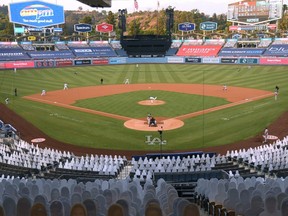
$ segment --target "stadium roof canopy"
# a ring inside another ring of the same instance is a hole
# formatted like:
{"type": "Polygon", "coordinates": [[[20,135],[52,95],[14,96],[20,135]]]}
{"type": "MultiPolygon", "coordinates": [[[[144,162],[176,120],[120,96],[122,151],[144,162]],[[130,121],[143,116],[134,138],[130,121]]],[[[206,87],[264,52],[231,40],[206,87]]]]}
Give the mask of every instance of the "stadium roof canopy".
{"type": "Polygon", "coordinates": [[[90,6],[91,7],[111,7],[111,0],[76,0],[82,3],[90,6]]]}

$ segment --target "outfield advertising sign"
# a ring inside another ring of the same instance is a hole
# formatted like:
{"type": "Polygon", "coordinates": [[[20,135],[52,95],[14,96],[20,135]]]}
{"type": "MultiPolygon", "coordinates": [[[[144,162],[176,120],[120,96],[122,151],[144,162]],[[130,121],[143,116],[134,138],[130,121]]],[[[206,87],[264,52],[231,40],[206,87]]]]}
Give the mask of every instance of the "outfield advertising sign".
{"type": "Polygon", "coordinates": [[[258,60],[260,59],[257,58],[240,58],[239,61],[240,64],[258,64],[258,60]]]}
{"type": "Polygon", "coordinates": [[[221,58],[221,63],[226,64],[237,64],[238,63],[238,59],[236,58],[221,58]]]}
{"type": "Polygon", "coordinates": [[[9,6],[9,14],[10,22],[20,24],[22,25],[35,27],[39,28],[56,25],[65,23],[63,6],[61,6],[53,4],[40,1],[25,1],[27,2],[10,3],[9,6]]]}
{"type": "Polygon", "coordinates": [[[259,62],[260,64],[269,65],[288,65],[288,59],[286,58],[260,58],[260,62],[259,62]]]}
{"type": "Polygon", "coordinates": [[[216,64],[220,63],[220,58],[214,57],[216,58],[205,57],[203,58],[202,59],[202,63],[209,64],[216,64]]]}
{"type": "Polygon", "coordinates": [[[219,52],[219,56],[259,56],[263,54],[265,50],[265,48],[253,48],[255,49],[249,48],[224,48],[219,52]]]}
{"type": "Polygon", "coordinates": [[[288,55],[288,45],[286,44],[279,44],[277,45],[273,45],[266,49],[265,53],[262,55],[266,56],[270,56],[287,57],[288,55]]]}
{"type": "Polygon", "coordinates": [[[201,63],[202,59],[200,58],[196,58],[190,57],[192,58],[185,58],[185,62],[188,63],[201,63]]]}
{"type": "Polygon", "coordinates": [[[222,47],[221,45],[182,45],[177,53],[177,56],[217,56],[218,53],[222,47]]]}

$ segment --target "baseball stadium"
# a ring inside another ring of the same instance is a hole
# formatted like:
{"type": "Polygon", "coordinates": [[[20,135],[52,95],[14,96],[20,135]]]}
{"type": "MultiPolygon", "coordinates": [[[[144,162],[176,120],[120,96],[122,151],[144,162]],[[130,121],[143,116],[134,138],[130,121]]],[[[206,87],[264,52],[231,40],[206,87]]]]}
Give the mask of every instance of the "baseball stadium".
{"type": "MultiPolygon", "coordinates": [[[[117,26],[106,22],[89,24],[75,22],[72,36],[63,36],[66,26],[63,6],[40,1],[10,3],[8,7],[9,23],[13,24],[14,36],[0,36],[0,168],[1,180],[0,215],[12,216],[47,215],[68,215],[99,216],[146,216],[240,215],[244,216],[261,215],[288,215],[287,163],[288,105],[287,73],[288,37],[283,27],[287,19],[286,6],[282,1],[246,0],[228,4],[226,34],[216,30],[220,24],[210,19],[180,22],[174,17],[177,11],[171,6],[161,12],[165,19],[165,34],[135,34],[138,2],[134,0],[134,13],[130,16],[126,10],[119,10],[117,16],[117,26]],[[128,21],[134,22],[134,34],[130,35],[128,29],[128,21]],[[88,35],[97,32],[102,38],[95,40],[88,35]]],[[[92,1],[81,1],[92,7],[111,7],[110,0],[92,1]]]]}

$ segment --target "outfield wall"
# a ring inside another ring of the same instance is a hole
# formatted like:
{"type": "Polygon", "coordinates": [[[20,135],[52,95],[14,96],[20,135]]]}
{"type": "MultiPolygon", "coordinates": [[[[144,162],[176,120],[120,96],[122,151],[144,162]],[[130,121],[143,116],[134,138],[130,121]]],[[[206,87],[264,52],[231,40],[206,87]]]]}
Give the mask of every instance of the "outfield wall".
{"type": "Polygon", "coordinates": [[[223,64],[256,65],[288,65],[288,57],[260,57],[254,58],[238,57],[188,57],[172,56],[167,57],[157,58],[130,58],[126,57],[94,58],[71,59],[31,60],[7,61],[0,62],[0,69],[26,68],[40,68],[61,67],[78,66],[99,65],[132,64],[158,63],[161,64],[167,63],[176,64],[223,64]]]}

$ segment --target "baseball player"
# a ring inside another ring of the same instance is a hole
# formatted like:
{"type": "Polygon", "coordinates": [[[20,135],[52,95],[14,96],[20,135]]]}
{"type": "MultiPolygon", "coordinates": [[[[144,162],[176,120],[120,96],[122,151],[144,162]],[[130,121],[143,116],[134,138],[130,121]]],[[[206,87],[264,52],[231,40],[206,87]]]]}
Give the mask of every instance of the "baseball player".
{"type": "Polygon", "coordinates": [[[277,100],[278,98],[278,93],[277,89],[274,93],[274,99],[277,100]]]}
{"type": "Polygon", "coordinates": [[[41,93],[41,96],[45,96],[46,94],[46,90],[43,89],[41,93]]]}
{"type": "Polygon", "coordinates": [[[227,85],[225,83],[223,86],[223,91],[227,91],[227,85]]]}
{"type": "Polygon", "coordinates": [[[149,99],[151,103],[155,103],[153,102],[158,98],[156,97],[150,96],[149,99]]]}
{"type": "Polygon", "coordinates": [[[128,78],[126,78],[124,84],[129,84],[130,83],[128,78]]]}
{"type": "Polygon", "coordinates": [[[62,89],[67,90],[68,88],[68,84],[66,83],[64,83],[64,88],[62,89]]]}
{"type": "Polygon", "coordinates": [[[9,102],[9,98],[6,98],[5,100],[5,104],[7,104],[8,106],[9,102]]]}

